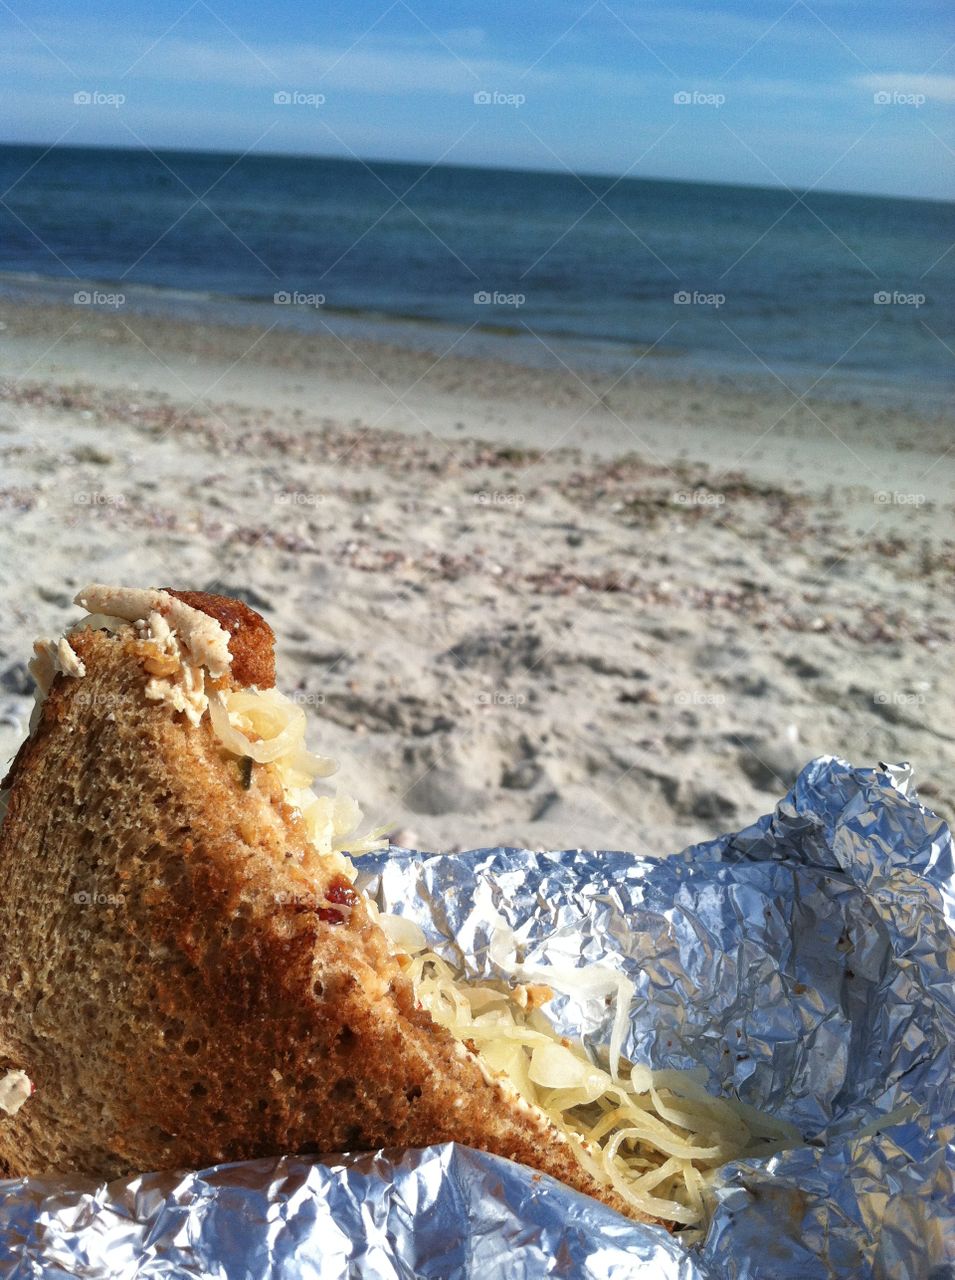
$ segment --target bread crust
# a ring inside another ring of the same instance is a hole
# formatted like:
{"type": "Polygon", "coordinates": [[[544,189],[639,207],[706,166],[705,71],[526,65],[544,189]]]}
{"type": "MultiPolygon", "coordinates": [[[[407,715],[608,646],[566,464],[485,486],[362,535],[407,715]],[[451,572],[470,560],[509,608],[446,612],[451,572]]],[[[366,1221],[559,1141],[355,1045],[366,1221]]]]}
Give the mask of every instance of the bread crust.
{"type": "MultiPolygon", "coordinates": [[[[287,1153],[377,1149],[457,1141],[523,1162],[628,1213],[620,1198],[586,1174],[564,1137],[506,1086],[486,1079],[475,1056],[415,1005],[413,991],[361,899],[345,894],[335,865],[312,848],[271,766],[256,766],[248,789],[205,718],[197,728],[165,703],[146,700],[143,662],[150,648],[129,626],[116,635],[87,629],[72,634],[71,643],[87,669],[83,679],[55,678],[35,732],[18,754],[0,844],[0,1065],[25,1068],[37,1090],[15,1117],[0,1117],[0,1171],[7,1176],[75,1172],[104,1176],[287,1153]]],[[[263,684],[270,668],[263,651],[272,631],[246,605],[191,593],[175,594],[223,622],[236,644],[233,679],[263,684]]]]}
{"type": "Polygon", "coordinates": [[[186,591],[165,587],[159,589],[213,618],[229,634],[229,649],[232,660],[231,672],[234,683],[241,686],[255,686],[259,688],[272,688],[275,683],[274,634],[271,627],[263,617],[244,602],[228,597],[204,592],[186,591]]]}

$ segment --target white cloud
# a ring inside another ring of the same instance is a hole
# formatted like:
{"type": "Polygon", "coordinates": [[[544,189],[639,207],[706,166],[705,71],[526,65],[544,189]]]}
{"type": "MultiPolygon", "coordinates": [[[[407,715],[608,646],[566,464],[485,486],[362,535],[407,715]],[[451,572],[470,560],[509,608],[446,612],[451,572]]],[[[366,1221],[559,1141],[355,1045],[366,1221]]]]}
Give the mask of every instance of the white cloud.
{"type": "Polygon", "coordinates": [[[759,97],[765,100],[792,98],[818,99],[829,93],[845,93],[845,85],[822,86],[793,80],[737,80],[726,83],[696,74],[673,80],[661,67],[644,74],[579,64],[552,65],[546,62],[532,68],[514,59],[480,56],[455,57],[430,41],[375,43],[368,39],[353,48],[320,44],[260,46],[255,54],[226,36],[213,42],[169,35],[123,75],[144,51],[133,38],[117,39],[108,46],[92,45],[70,52],[83,84],[75,85],[59,63],[45,55],[40,48],[0,48],[0,69],[26,71],[36,82],[57,79],[74,88],[86,85],[124,87],[140,98],[145,88],[161,92],[164,85],[218,86],[225,89],[260,91],[270,97],[277,88],[326,93],[331,98],[343,93],[398,97],[430,94],[467,101],[481,88],[542,98],[573,95],[582,105],[602,98],[623,102],[639,99],[671,105],[675,89],[724,92],[736,99],[759,97]]]}
{"type": "MultiPolygon", "coordinates": [[[[776,78],[760,64],[744,61],[724,82],[693,72],[675,79],[647,57],[619,67],[586,64],[579,44],[530,68],[509,45],[496,55],[478,33],[454,33],[456,56],[424,32],[387,37],[374,32],[349,49],[346,41],[259,45],[255,54],[222,30],[212,35],[175,30],[150,49],[148,38],[129,29],[109,37],[89,26],[49,34],[49,44],[75,68],[72,74],[25,31],[12,29],[0,46],[0,73],[8,105],[6,136],[51,141],[71,125],[69,140],[134,145],[124,122],[151,145],[245,148],[270,126],[265,148],[329,154],[345,149],[324,126],[326,119],[346,145],[361,154],[434,160],[469,125],[476,125],[449,161],[557,168],[550,146],[571,166],[590,172],[620,172],[674,120],[677,126],[639,167],[639,172],[769,182],[773,180],[720,126],[724,119],[779,171],[793,186],[812,180],[841,152],[837,142],[845,131],[850,155],[824,182],[865,191],[883,183],[887,190],[943,196],[946,180],[935,157],[939,145],[927,134],[914,144],[912,112],[884,112],[871,141],[849,148],[870,121],[873,93],[922,94],[928,102],[955,102],[955,76],[903,73],[855,75],[845,66],[825,77],[814,64],[805,73],[791,61],[776,78]],[[78,88],[128,93],[122,113],[76,112],[71,97],[78,88]],[[527,94],[526,112],[473,110],[471,96],[478,89],[527,94]],[[726,93],[726,111],[688,113],[673,106],[675,90],[726,93]],[[327,94],[327,111],[273,109],[273,94],[280,89],[327,94]],[[525,122],[548,144],[538,146],[525,122]]],[[[898,51],[896,65],[919,65],[898,51]]]]}
{"type": "MultiPolygon", "coordinates": [[[[756,76],[746,58],[725,81],[674,66],[675,77],[644,57],[641,71],[584,62],[577,47],[575,60],[561,61],[552,56],[533,66],[509,53],[491,54],[484,31],[476,27],[446,33],[448,49],[424,31],[384,39],[373,32],[351,46],[346,42],[261,44],[254,51],[222,30],[213,38],[173,30],[154,45],[131,31],[113,33],[108,41],[95,28],[72,27],[69,45],[53,37],[51,47],[75,69],[74,77],[25,30],[12,31],[0,47],[0,69],[12,81],[59,81],[64,87],[142,85],[142,91],[183,84],[268,92],[289,88],[309,92],[418,97],[426,94],[467,98],[479,88],[538,96],[577,95],[582,102],[597,99],[669,101],[677,88],[724,92],[729,100],[761,98],[766,102],[824,102],[859,89],[923,94],[928,101],[955,102],[955,78],[942,75],[872,74],[821,81],[815,78],[756,76]]],[[[679,27],[685,43],[693,42],[705,31],[743,49],[766,26],[752,19],[738,19],[708,11],[668,10],[668,24],[661,9],[648,8],[636,13],[610,2],[651,45],[679,27]]],[[[626,31],[615,23],[620,40],[627,41],[626,31]]]]}
{"type": "MultiPolygon", "coordinates": [[[[117,33],[107,42],[75,29],[70,50],[55,49],[76,74],[71,78],[106,82],[135,81],[210,84],[239,89],[336,89],[377,94],[430,93],[448,94],[471,93],[483,87],[515,91],[526,66],[515,60],[466,52],[457,56],[423,33],[420,39],[404,38],[381,43],[370,37],[357,43],[260,45],[254,50],[224,33],[214,39],[169,34],[152,46],[130,34],[117,33]]],[[[0,67],[19,78],[71,80],[68,68],[23,30],[0,44],[0,67]]],[[[549,78],[541,72],[538,83],[549,78]]]]}
{"type": "Polygon", "coordinates": [[[955,76],[937,75],[918,73],[896,73],[888,74],[875,73],[867,75],[854,77],[853,83],[873,93],[895,93],[906,96],[915,95],[921,96],[930,101],[945,103],[955,103],[955,76]]]}
{"type": "MultiPolygon", "coordinates": [[[[727,65],[737,59],[740,67],[756,69],[781,49],[820,56],[829,55],[843,63],[870,66],[883,60],[888,47],[900,60],[930,62],[951,38],[941,10],[917,15],[902,7],[892,16],[895,26],[868,22],[864,9],[837,2],[829,12],[814,0],[811,6],[797,2],[787,9],[783,4],[757,16],[729,12],[727,8],[699,8],[677,4],[660,6],[609,0],[606,8],[620,17],[634,33],[672,62],[672,49],[694,49],[719,50],[727,65]]],[[[627,38],[623,25],[616,24],[622,40],[627,38]]]]}

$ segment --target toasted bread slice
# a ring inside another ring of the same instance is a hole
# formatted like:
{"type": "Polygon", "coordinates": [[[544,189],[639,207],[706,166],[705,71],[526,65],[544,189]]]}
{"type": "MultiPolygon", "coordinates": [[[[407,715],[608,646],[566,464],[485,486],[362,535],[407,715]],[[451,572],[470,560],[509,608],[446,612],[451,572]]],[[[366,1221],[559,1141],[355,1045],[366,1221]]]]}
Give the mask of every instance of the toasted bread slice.
{"type": "MultiPolygon", "coordinates": [[[[331,1152],[459,1141],[527,1164],[628,1213],[614,1192],[593,1180],[557,1129],[415,1004],[412,988],[368,905],[352,887],[340,854],[318,854],[273,765],[245,769],[215,735],[208,714],[191,717],[155,690],[169,664],[142,625],[72,631],[69,674],[55,674],[33,732],[13,764],[0,840],[0,1067],[24,1068],[36,1091],[14,1116],[0,1115],[0,1173],[10,1176],[77,1171],[105,1176],[294,1152],[331,1152]]],[[[272,682],[272,633],[261,617],[235,600],[171,591],[150,599],[183,632],[182,604],[216,621],[228,638],[229,660],[217,662],[208,635],[192,642],[207,660],[206,690],[272,682]]]]}

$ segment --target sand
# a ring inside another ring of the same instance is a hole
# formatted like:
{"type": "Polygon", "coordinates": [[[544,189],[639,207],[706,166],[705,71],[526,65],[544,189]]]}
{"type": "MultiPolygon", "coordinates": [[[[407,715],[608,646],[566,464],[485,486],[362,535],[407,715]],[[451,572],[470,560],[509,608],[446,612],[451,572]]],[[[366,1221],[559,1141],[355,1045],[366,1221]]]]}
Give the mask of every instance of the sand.
{"type": "Polygon", "coordinates": [[[859,764],[911,760],[922,798],[945,817],[955,813],[953,476],[952,424],[905,409],[795,397],[784,387],[651,378],[637,365],[623,380],[409,351],[365,341],[184,323],[120,311],[0,303],[0,510],[0,760],[9,759],[26,730],[32,699],[25,665],[35,636],[53,634],[78,613],[68,601],[89,580],[188,587],[241,595],[267,616],[278,634],[279,684],[311,709],[311,746],[341,760],[340,784],[402,843],[435,850],[487,846],[624,848],[664,855],[767,813],[808,759],[832,752],[859,764]]]}

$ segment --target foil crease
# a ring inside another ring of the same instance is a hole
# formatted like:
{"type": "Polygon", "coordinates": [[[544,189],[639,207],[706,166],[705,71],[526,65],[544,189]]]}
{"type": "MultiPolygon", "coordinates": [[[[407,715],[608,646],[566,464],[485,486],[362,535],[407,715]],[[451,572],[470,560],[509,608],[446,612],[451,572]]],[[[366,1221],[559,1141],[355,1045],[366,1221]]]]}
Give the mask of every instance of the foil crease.
{"type": "MultiPolygon", "coordinates": [[[[198,1173],[145,1175],[106,1185],[87,1179],[25,1179],[0,1184],[0,1277],[242,1277],[596,1277],[643,1276],[682,1280],[947,1277],[955,1274],[955,881],[950,830],[911,795],[908,768],[859,769],[828,757],[809,764],[773,813],[740,832],[658,859],[617,852],[486,850],[442,856],[395,849],[360,860],[361,882],[382,909],[416,919],[437,951],[471,977],[503,977],[490,942],[503,922],[513,928],[525,964],[610,964],[636,984],[625,1053],[650,1067],[702,1068],[712,1090],[724,1091],[797,1124],[805,1144],[764,1161],[741,1161],[721,1169],[712,1222],[702,1244],[688,1250],[660,1229],[633,1224],[596,1202],[508,1162],[452,1144],[416,1151],[319,1158],[294,1157],[219,1166],[198,1173]]],[[[607,1050],[612,1014],[602,1002],[581,1003],[563,995],[548,1007],[563,1033],[582,1036],[596,1056],[607,1050]]]]}

